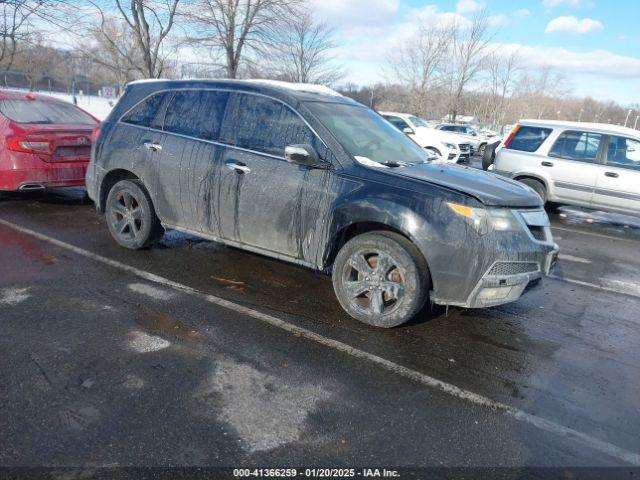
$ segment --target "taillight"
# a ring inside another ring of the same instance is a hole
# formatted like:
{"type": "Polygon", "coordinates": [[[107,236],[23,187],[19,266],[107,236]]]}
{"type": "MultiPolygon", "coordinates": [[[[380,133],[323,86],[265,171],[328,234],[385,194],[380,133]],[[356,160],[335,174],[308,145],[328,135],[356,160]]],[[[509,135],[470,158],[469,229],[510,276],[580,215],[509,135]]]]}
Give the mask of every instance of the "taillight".
{"type": "Polygon", "coordinates": [[[520,124],[516,124],[507,138],[504,142],[503,144],[505,148],[508,148],[509,143],[511,142],[517,132],[520,128],[520,124]]]}
{"type": "Polygon", "coordinates": [[[100,130],[100,126],[99,125],[93,128],[91,136],[91,141],[92,143],[96,141],[98,139],[101,132],[100,130]]]}
{"type": "Polygon", "coordinates": [[[53,146],[51,140],[48,139],[41,136],[9,136],[6,140],[6,145],[8,150],[25,153],[31,153],[51,155],[53,152],[53,146]]]}

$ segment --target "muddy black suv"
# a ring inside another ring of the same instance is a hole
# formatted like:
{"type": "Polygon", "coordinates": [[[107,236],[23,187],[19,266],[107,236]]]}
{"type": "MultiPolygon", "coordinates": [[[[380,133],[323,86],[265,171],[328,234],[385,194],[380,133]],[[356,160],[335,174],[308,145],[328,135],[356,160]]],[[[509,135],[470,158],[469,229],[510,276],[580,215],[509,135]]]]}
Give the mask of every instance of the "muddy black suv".
{"type": "Polygon", "coordinates": [[[496,305],[517,300],[529,283],[550,271],[557,253],[540,197],[521,183],[470,168],[431,162],[423,150],[373,111],[328,89],[283,83],[240,81],[156,81],[130,83],[121,99],[103,124],[94,144],[87,179],[87,191],[105,217],[110,232],[119,244],[130,249],[143,249],[159,239],[167,227],[332,274],[335,293],[342,307],[354,318],[379,327],[392,327],[407,321],[419,312],[429,296],[434,303],[474,308],[496,305]]]}

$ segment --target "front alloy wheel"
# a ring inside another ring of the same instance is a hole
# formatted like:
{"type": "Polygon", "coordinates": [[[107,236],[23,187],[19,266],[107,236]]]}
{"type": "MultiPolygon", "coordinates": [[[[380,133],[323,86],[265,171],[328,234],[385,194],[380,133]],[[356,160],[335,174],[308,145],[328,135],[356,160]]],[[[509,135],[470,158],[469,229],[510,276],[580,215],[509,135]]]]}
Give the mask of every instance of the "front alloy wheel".
{"type": "Polygon", "coordinates": [[[362,234],[348,241],[338,253],[333,269],[333,283],[337,298],[342,306],[352,317],[371,325],[388,328],[402,324],[414,316],[424,305],[428,288],[428,277],[426,263],[417,248],[404,237],[392,232],[381,231],[362,234]]]}

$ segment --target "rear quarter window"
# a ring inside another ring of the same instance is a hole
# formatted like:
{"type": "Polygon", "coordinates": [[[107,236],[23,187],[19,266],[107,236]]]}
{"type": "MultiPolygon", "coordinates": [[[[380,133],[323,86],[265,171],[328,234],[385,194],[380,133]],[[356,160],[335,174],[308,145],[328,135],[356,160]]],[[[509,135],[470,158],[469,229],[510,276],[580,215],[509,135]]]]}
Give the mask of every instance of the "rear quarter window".
{"type": "Polygon", "coordinates": [[[552,131],[550,128],[546,128],[527,126],[521,126],[512,139],[506,148],[514,150],[529,152],[535,152],[549,136],[552,131]]]}
{"type": "Polygon", "coordinates": [[[12,121],[17,123],[26,124],[66,124],[95,125],[97,122],[89,115],[73,105],[69,104],[37,100],[4,99],[0,101],[0,112],[12,121]]]}
{"type": "Polygon", "coordinates": [[[162,128],[162,115],[160,115],[160,110],[167,96],[165,92],[161,93],[155,94],[143,100],[135,106],[127,113],[123,116],[121,121],[125,123],[146,127],[162,128]]]}

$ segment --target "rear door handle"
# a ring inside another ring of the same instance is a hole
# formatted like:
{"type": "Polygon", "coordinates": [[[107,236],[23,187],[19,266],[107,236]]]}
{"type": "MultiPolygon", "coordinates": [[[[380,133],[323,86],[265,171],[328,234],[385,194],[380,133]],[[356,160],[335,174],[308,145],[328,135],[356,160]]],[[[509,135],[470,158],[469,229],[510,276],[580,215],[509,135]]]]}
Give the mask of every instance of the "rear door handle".
{"type": "Polygon", "coordinates": [[[144,142],[144,147],[152,151],[161,151],[162,149],[162,145],[156,143],[150,142],[144,142]]]}
{"type": "Polygon", "coordinates": [[[247,166],[241,162],[231,161],[229,161],[225,163],[225,164],[228,169],[236,171],[238,173],[242,173],[242,174],[251,172],[251,169],[247,166]]]}
{"type": "Polygon", "coordinates": [[[548,167],[552,167],[555,165],[551,162],[546,161],[542,161],[541,164],[543,166],[548,167]]]}
{"type": "Polygon", "coordinates": [[[619,176],[619,174],[614,172],[605,172],[605,176],[614,178],[618,178],[619,176]]]}

